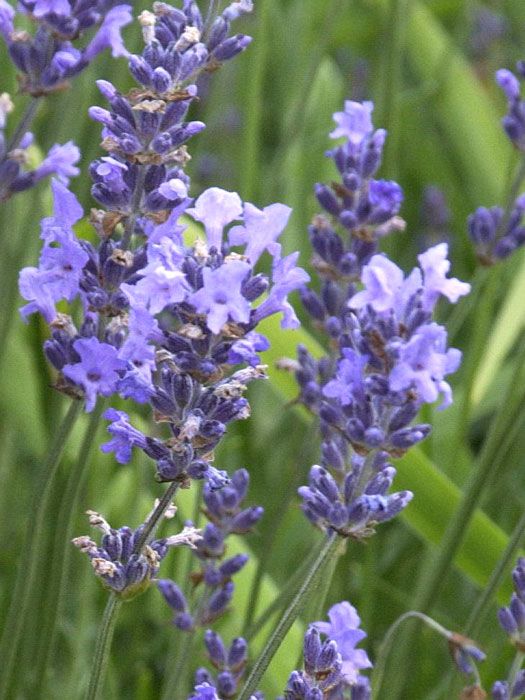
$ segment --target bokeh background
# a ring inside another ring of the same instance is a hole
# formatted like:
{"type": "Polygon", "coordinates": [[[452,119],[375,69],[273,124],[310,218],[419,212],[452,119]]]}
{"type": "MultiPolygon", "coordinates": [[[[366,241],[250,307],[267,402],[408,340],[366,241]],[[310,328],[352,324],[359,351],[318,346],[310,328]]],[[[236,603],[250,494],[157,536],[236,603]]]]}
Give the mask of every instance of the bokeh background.
{"type": "MultiPolygon", "coordinates": [[[[454,344],[465,352],[466,362],[454,380],[456,405],[443,414],[429,409],[423,419],[434,422],[434,435],[400,465],[399,485],[417,492],[405,516],[381,527],[377,535],[365,544],[352,541],[338,565],[327,603],[348,599],[358,608],[368,635],[367,648],[373,658],[388,627],[402,613],[412,608],[421,571],[429,564],[467,478],[482,460],[490,459],[494,468],[480,504],[487,517],[478,515],[434,603],[433,614],[444,626],[461,631],[524,508],[525,386],[515,380],[524,357],[520,343],[525,317],[525,260],[521,252],[491,271],[479,270],[466,233],[465,217],[479,205],[504,204],[518,159],[499,126],[506,102],[494,83],[494,71],[525,57],[525,3],[521,0],[485,2],[447,0],[256,0],[256,10],[238,29],[255,37],[248,51],[205,81],[192,117],[207,122],[207,130],[190,143],[193,195],[212,185],[235,190],[260,207],[278,200],[295,209],[283,242],[287,251],[300,249],[303,266],[309,267],[308,223],[318,209],[312,193],[314,183],[337,177],[325,153],[333,112],[341,109],[344,98],[375,101],[375,124],[390,133],[381,176],[398,180],[404,189],[406,231],[392,235],[383,248],[408,271],[423,247],[440,240],[449,241],[454,275],[475,282],[472,297],[447,313],[454,344]],[[424,202],[428,186],[441,188],[450,216],[439,226],[433,225],[424,202]]],[[[87,682],[96,632],[106,597],[85,560],[66,540],[88,531],[83,511],[94,507],[116,525],[138,526],[161,491],[146,460],[136,455],[130,466],[122,467],[97,449],[105,439],[103,424],[91,448],[89,477],[80,485],[67,480],[82,444],[85,416],[67,445],[46,526],[47,550],[43,550],[29,618],[18,647],[15,677],[7,698],[80,698],[87,682]],[[69,523],[66,510],[74,496],[79,518],[69,523]],[[33,681],[38,668],[47,668],[37,690],[33,681]],[[57,633],[49,637],[50,621],[56,620],[57,633]],[[65,577],[55,574],[65,560],[65,577]]],[[[0,513],[0,619],[5,619],[17,576],[24,577],[23,543],[33,535],[35,502],[43,483],[42,459],[69,400],[51,390],[52,377],[40,350],[46,331],[34,317],[26,327],[19,320],[16,281],[19,268],[38,259],[39,219],[51,211],[48,182],[0,207],[0,334],[0,513]]],[[[227,638],[239,633],[254,585],[262,570],[259,611],[272,601],[309,552],[318,534],[305,522],[294,493],[319,455],[312,419],[293,405],[294,388],[289,376],[273,372],[271,381],[251,389],[252,418],[230,430],[215,462],[230,471],[246,465],[252,477],[251,502],[263,505],[267,515],[246,542],[254,557],[237,590],[236,605],[219,626],[227,638]]],[[[117,627],[106,697],[145,700],[161,697],[162,684],[181,640],[170,624],[170,612],[154,589],[126,605],[117,627]]],[[[73,138],[82,149],[82,175],[71,183],[87,212],[92,205],[87,165],[99,152],[99,127],[87,117],[88,106],[103,103],[94,83],[97,77],[112,81],[122,92],[131,86],[124,61],[102,56],[65,92],[50,97],[41,108],[34,131],[41,149],[73,138]]],[[[444,641],[429,631],[419,632],[416,657],[402,667],[391,656],[382,697],[397,700],[400,678],[407,679],[402,698],[433,700],[457,697],[450,685],[452,664],[444,641]]],[[[477,637],[489,657],[480,670],[487,685],[505,675],[513,653],[496,621],[496,606],[510,594],[508,574],[477,637]]],[[[264,688],[274,698],[300,655],[301,628],[297,624],[272,667],[264,688]]],[[[300,333],[281,335],[270,329],[276,344],[267,361],[294,354],[300,333]]],[[[2,47],[0,51],[0,90],[16,94],[16,79],[2,47]]],[[[173,552],[164,564],[163,575],[176,577],[186,567],[184,552],[173,552]]],[[[136,26],[126,29],[130,49],[140,51],[141,39],[136,26]]],[[[180,518],[191,516],[193,494],[184,494],[180,518]]],[[[303,619],[322,615],[313,602],[303,619]]],[[[303,316],[308,334],[324,342],[303,316]]],[[[180,678],[181,698],[186,697],[187,678],[180,678]]],[[[24,108],[24,97],[16,96],[17,114],[24,108]]],[[[135,15],[149,3],[133,2],[135,15]]],[[[264,635],[255,638],[253,649],[259,648],[264,635]]],[[[195,667],[203,660],[196,646],[195,667]]]]}

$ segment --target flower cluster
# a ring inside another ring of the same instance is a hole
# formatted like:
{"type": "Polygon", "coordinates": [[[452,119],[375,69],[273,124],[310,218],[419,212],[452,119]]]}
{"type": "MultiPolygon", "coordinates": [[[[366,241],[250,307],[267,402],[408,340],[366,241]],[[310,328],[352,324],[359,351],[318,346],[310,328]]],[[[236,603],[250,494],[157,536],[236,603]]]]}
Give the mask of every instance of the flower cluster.
{"type": "MultiPolygon", "coordinates": [[[[489,208],[479,207],[468,219],[468,233],[475,247],[479,261],[485,265],[491,265],[509,256],[525,243],[525,225],[523,225],[523,215],[525,211],[525,195],[519,195],[510,205],[508,211],[501,207],[495,206],[489,208]]],[[[503,129],[515,147],[521,152],[525,151],[525,102],[521,97],[521,89],[520,82],[525,76],[525,62],[518,62],[516,67],[519,78],[507,69],[502,69],[496,72],[496,80],[506,95],[508,102],[508,112],[502,120],[503,129]]]]}
{"type": "Polygon", "coordinates": [[[71,141],[62,145],[55,144],[37,167],[29,170],[25,167],[29,161],[28,149],[33,144],[33,134],[28,131],[21,135],[18,141],[6,140],[5,131],[8,114],[13,111],[14,106],[8,94],[3,92],[0,96],[0,201],[6,200],[15,193],[27,190],[46,177],[54,175],[63,183],[68,184],[70,178],[78,175],[79,171],[76,165],[80,157],[79,149],[71,141]]]}
{"type": "Polygon", "coordinates": [[[187,631],[208,625],[225,612],[233,596],[234,588],[232,577],[242,569],[247,562],[249,556],[242,554],[226,557],[226,538],[232,534],[246,534],[253,528],[263,515],[263,509],[259,507],[242,508],[241,504],[246,495],[249,482],[249,476],[247,470],[241,469],[232,474],[230,483],[219,490],[214,489],[210,479],[204,484],[203,495],[206,516],[209,522],[202,532],[202,537],[193,552],[199,562],[199,570],[192,573],[193,593],[199,592],[198,601],[191,604],[176,583],[168,579],[160,580],[158,586],[166,601],[175,613],[173,622],[180,629],[187,631]]]}
{"type": "Polygon", "coordinates": [[[7,45],[10,57],[19,72],[19,82],[21,91],[37,97],[64,87],[68,80],[84,70],[97,55],[108,48],[114,57],[128,55],[120,33],[122,28],[131,22],[131,6],[117,3],[112,0],[85,0],[81,3],[68,0],[20,0],[18,7],[20,13],[30,18],[36,27],[34,35],[24,30],[18,30],[15,25],[16,12],[6,0],[0,0],[0,31],[7,45]],[[78,41],[83,34],[94,31],[94,35],[84,47],[78,41]]]}
{"type": "MultiPolygon", "coordinates": [[[[522,650],[525,644],[525,558],[520,556],[512,573],[514,588],[509,605],[501,608],[498,613],[498,618],[501,626],[508,635],[511,642],[518,650],[522,650]]],[[[518,670],[509,687],[509,681],[496,681],[492,688],[492,700],[511,700],[516,697],[522,697],[525,693],[525,670],[518,670]]]]}
{"type": "MultiPolygon", "coordinates": [[[[224,700],[235,697],[239,689],[239,683],[245,671],[248,655],[248,646],[246,641],[241,637],[234,639],[228,650],[224,644],[222,638],[212,630],[207,630],[204,636],[204,640],[209,660],[217,671],[216,677],[205,668],[201,667],[197,670],[195,676],[195,687],[191,697],[193,700],[218,697],[224,700]]],[[[256,696],[258,700],[262,700],[263,696],[259,692],[256,696]]]]}
{"type": "Polygon", "coordinates": [[[425,438],[431,427],[412,423],[423,403],[434,403],[441,395],[443,408],[451,403],[451,390],[445,378],[459,367],[461,352],[447,348],[447,331],[431,319],[438,299],[443,296],[453,303],[470,290],[469,285],[447,276],[450,267],[447,244],[441,243],[418,256],[420,265],[406,277],[398,266],[375,250],[382,235],[401,226],[397,215],[402,193],[396,184],[367,179],[379,166],[385,132],[373,130],[370,117],[372,105],[346,102],[345,112],[334,115],[339,125],[332,137],[346,136],[347,142],[331,153],[343,176],[343,186],[317,186],[319,199],[332,218],[316,217],[310,231],[316,268],[321,279],[321,292],[303,287],[302,304],[332,341],[333,353],[316,361],[304,347],[299,347],[296,377],[300,387],[300,400],[319,417],[322,437],[322,466],[312,467],[309,486],[300,489],[306,515],[321,528],[331,527],[344,535],[369,535],[374,523],[389,519],[405,507],[412,495],[408,492],[386,495],[396,472],[388,458],[401,456],[408,448],[425,438]],[[343,238],[334,229],[339,223],[346,230],[343,238]],[[372,193],[381,191],[382,197],[373,196],[374,206],[370,205],[372,193]]]}
{"type": "Polygon", "coordinates": [[[525,644],[525,558],[520,558],[517,563],[512,575],[514,585],[514,589],[509,606],[500,608],[498,615],[499,621],[502,627],[508,634],[513,644],[520,646],[525,644]]]}
{"type": "Polygon", "coordinates": [[[286,295],[306,282],[309,276],[296,266],[297,254],[282,256],[278,239],[287,222],[291,209],[279,203],[261,209],[220,188],[209,188],[194,202],[188,195],[189,179],[183,170],[189,156],[183,143],[204,125],[182,120],[198,89],[191,82],[202,70],[214,68],[246,47],[249,40],[241,35],[228,37],[231,20],[251,9],[251,2],[233,2],[206,27],[194,2],[187,1],[181,10],[156,2],[155,12],[141,15],[146,45],[142,57],[130,57],[130,70],[135,77],[140,64],[140,87],[123,96],[107,81],[99,81],[99,87],[110,102],[111,111],[93,108],[90,115],[103,123],[103,146],[110,154],[92,163],[93,195],[107,210],[93,210],[91,220],[99,237],[98,246],[77,238],[72,226],[84,215],[78,201],[62,184],[54,182],[54,215],[43,221],[41,236],[44,243],[38,267],[25,268],[20,275],[20,291],[28,303],[22,310],[23,317],[39,311],[50,325],[51,337],[45,344],[46,356],[58,372],[57,389],[86,400],[86,410],[92,411],[98,396],[120,395],[140,403],[151,403],[156,422],[167,424],[167,438],[163,441],[144,435],[130,425],[127,414],[110,412],[112,440],[106,449],[115,450],[119,462],[127,462],[134,445],[156,461],[159,480],[184,482],[187,478],[221,477],[206,463],[229,421],[247,417],[249,408],[242,395],[249,381],[262,375],[258,353],[268,347],[268,341],[255,330],[260,320],[282,311],[284,327],[293,327],[298,323],[286,295]],[[204,228],[207,240],[184,238],[189,217],[204,228]],[[266,250],[273,258],[271,277],[254,270],[266,250]],[[249,364],[250,368],[231,374],[231,365],[249,364]],[[70,314],[65,314],[63,302],[68,302],[70,314]]]}
{"type": "MultiPolygon", "coordinates": [[[[100,547],[88,536],[81,536],[74,539],[73,544],[90,558],[93,570],[104,586],[120,597],[127,600],[143,592],[149,585],[158,572],[160,563],[167,553],[170,547],[183,545],[195,548],[201,539],[200,531],[186,526],[181,533],[165,538],[153,540],[146,544],[142,539],[146,524],[154,511],[147,518],[145,524],[134,530],[126,526],[116,529],[112,528],[100,514],[93,511],[87,511],[90,525],[100,530],[103,534],[100,547]]],[[[165,513],[163,517],[172,518],[176,509],[172,505],[165,513]]]]}
{"type": "Polygon", "coordinates": [[[511,700],[514,698],[521,698],[525,693],[525,671],[521,669],[518,673],[512,687],[512,692],[509,691],[509,685],[507,681],[496,681],[492,688],[492,700],[511,700]]]}
{"type": "Polygon", "coordinates": [[[366,651],[354,648],[367,635],[359,628],[360,619],[354,607],[346,601],[333,606],[328,613],[330,622],[316,622],[307,630],[304,640],[304,671],[292,671],[284,695],[284,700],[321,700],[325,698],[342,698],[347,688],[351,689],[351,700],[368,700],[370,696],[370,686],[367,678],[359,675],[361,670],[372,666],[366,651]],[[320,634],[325,635],[326,639],[322,642],[320,634]]]}

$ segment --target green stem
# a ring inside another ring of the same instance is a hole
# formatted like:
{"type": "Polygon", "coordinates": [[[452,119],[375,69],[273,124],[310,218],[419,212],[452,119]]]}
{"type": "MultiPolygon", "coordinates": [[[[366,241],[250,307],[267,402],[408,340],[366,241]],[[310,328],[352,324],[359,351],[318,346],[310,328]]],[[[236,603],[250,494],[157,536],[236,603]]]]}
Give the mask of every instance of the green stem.
{"type": "Polygon", "coordinates": [[[379,692],[381,689],[385,672],[386,664],[391,648],[394,637],[399,627],[408,619],[419,619],[447,639],[450,633],[438,623],[423,613],[416,611],[408,611],[399,617],[388,629],[382,642],[376,659],[372,676],[372,700],[379,697],[379,692]]]}
{"type": "Polygon", "coordinates": [[[316,547],[299,567],[294,572],[288,579],[284,585],[280,587],[279,595],[268,605],[243,636],[248,641],[257,636],[261,629],[263,629],[274,614],[288,606],[293,598],[300,582],[304,580],[307,572],[315,561],[318,555],[318,550],[316,547]]]}
{"type": "Polygon", "coordinates": [[[317,430],[313,428],[303,442],[299,453],[289,469],[290,474],[286,482],[283,486],[283,494],[281,499],[274,509],[272,521],[272,526],[263,543],[261,554],[258,558],[256,571],[252,581],[252,585],[249,597],[250,604],[247,608],[242,630],[242,636],[245,637],[247,632],[251,630],[258,605],[263,579],[271,557],[274,543],[279,536],[279,530],[297,490],[303,481],[304,477],[301,466],[308,462],[318,439],[317,430]]]}
{"type": "Polygon", "coordinates": [[[256,690],[258,684],[284,639],[287,633],[299,615],[312,594],[319,589],[321,582],[321,576],[326,573],[324,569],[339,550],[341,542],[338,536],[332,535],[323,542],[318,556],[292,601],[282,616],[266,643],[246,682],[239,695],[239,700],[248,700],[256,690]]]}
{"type": "Polygon", "coordinates": [[[515,655],[507,680],[508,686],[508,691],[509,697],[513,697],[512,692],[514,688],[516,682],[517,676],[522,667],[525,656],[525,652],[518,650],[515,655]]]}
{"type": "Polygon", "coordinates": [[[195,636],[195,629],[193,631],[181,636],[182,643],[179,648],[176,662],[173,668],[173,672],[171,675],[170,682],[166,688],[163,698],[165,700],[181,700],[187,697],[187,693],[188,689],[185,684],[186,678],[186,668],[191,657],[191,653],[195,636]]]}
{"type": "Polygon", "coordinates": [[[14,666],[17,660],[21,635],[26,628],[29,614],[32,609],[37,609],[39,592],[43,589],[43,578],[42,573],[45,563],[47,532],[46,522],[49,516],[49,508],[55,488],[60,460],[68,438],[83,407],[82,402],[72,402],[56,434],[43,468],[42,480],[36,494],[36,503],[33,510],[34,516],[28,538],[25,544],[18,574],[15,592],[12,599],[0,646],[0,657],[3,661],[2,677],[0,683],[0,698],[8,698],[14,666]]]}
{"type": "Polygon", "coordinates": [[[468,619],[465,629],[465,634],[469,636],[476,636],[490,607],[492,599],[506,574],[510,562],[514,558],[520,542],[525,532],[525,510],[512,533],[512,534],[504,551],[496,567],[493,571],[487,585],[482,592],[468,619]]]}
{"type": "Polygon", "coordinates": [[[46,586],[47,598],[43,603],[43,612],[44,618],[39,629],[39,638],[47,642],[40,645],[40,652],[37,658],[35,688],[44,688],[46,671],[51,667],[54,651],[56,632],[61,616],[61,608],[68,595],[70,580],[69,564],[73,548],[71,544],[76,519],[78,515],[80,498],[86,484],[88,473],[88,461],[106,402],[99,399],[96,407],[90,417],[79,452],[77,460],[70,470],[67,479],[65,491],[61,501],[53,553],[52,567],[46,586]]]}
{"type": "Polygon", "coordinates": [[[40,105],[40,98],[36,97],[32,97],[29,103],[26,107],[19,122],[6,147],[6,154],[14,150],[19,146],[20,142],[32,123],[35,116],[40,105]]]}
{"type": "Polygon", "coordinates": [[[111,592],[107,602],[99,630],[89,685],[86,696],[86,700],[98,700],[101,696],[105,679],[112,641],[118,612],[121,606],[123,601],[111,592]]]}
{"type": "Polygon", "coordinates": [[[133,553],[138,554],[155,533],[165,512],[171,503],[174,496],[179,486],[179,482],[171,482],[170,485],[160,500],[157,506],[145,524],[144,528],[134,547],[133,553]]]}
{"type": "Polygon", "coordinates": [[[385,61],[382,72],[383,80],[379,110],[381,122],[389,130],[389,137],[385,153],[383,172],[387,176],[396,179],[396,175],[399,151],[400,132],[400,102],[402,94],[402,72],[403,60],[406,55],[404,48],[406,28],[409,20],[410,6],[410,0],[392,0],[386,21],[387,29],[385,33],[387,40],[387,49],[383,53],[385,61]]]}
{"type": "Polygon", "coordinates": [[[140,213],[140,207],[144,191],[144,187],[146,172],[145,166],[139,166],[135,187],[131,203],[131,211],[126,220],[124,227],[124,233],[121,244],[122,250],[127,250],[131,244],[132,237],[135,232],[135,226],[137,218],[140,213]]]}
{"type": "MultiPolygon", "coordinates": [[[[494,596],[507,572],[510,563],[514,558],[520,542],[525,532],[525,510],[513,531],[506,547],[486,586],[482,592],[470,614],[465,627],[465,635],[471,637],[476,637],[481,627],[490,608],[494,596]]],[[[449,691],[446,697],[455,697],[455,675],[450,674],[448,682],[449,691]]]]}
{"type": "MultiPolygon", "coordinates": [[[[177,628],[175,628],[167,656],[168,662],[165,667],[164,680],[162,687],[161,700],[170,700],[173,698],[179,677],[179,668],[183,651],[183,645],[180,643],[190,634],[177,628]]],[[[191,581],[190,577],[194,556],[189,548],[182,548],[181,554],[184,558],[181,568],[182,572],[181,579],[184,596],[188,600],[190,591],[191,581]]],[[[197,482],[194,481],[192,485],[195,490],[192,517],[192,521],[195,527],[199,527],[199,522],[201,515],[201,504],[202,490],[197,482]]]]}

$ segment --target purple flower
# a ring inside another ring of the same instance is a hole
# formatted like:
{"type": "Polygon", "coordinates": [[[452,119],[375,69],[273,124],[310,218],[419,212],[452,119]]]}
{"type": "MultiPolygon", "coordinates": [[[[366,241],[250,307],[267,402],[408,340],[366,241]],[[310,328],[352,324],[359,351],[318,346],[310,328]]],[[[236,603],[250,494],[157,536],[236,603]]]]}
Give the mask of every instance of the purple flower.
{"type": "Polygon", "coordinates": [[[88,259],[88,255],[77,241],[72,238],[67,230],[56,227],[51,227],[52,231],[43,226],[43,237],[50,236],[41,253],[39,268],[27,267],[21,270],[19,280],[19,286],[22,297],[31,303],[21,308],[21,313],[24,319],[29,315],[39,311],[49,323],[56,318],[55,302],[64,299],[70,302],[75,298],[79,290],[79,282],[82,271],[88,259]],[[59,243],[60,247],[53,247],[49,244],[59,243]]]}
{"type": "Polygon", "coordinates": [[[129,188],[128,187],[123,179],[124,173],[128,172],[128,166],[124,163],[110,156],[106,156],[101,158],[99,162],[95,162],[94,167],[95,172],[109,189],[115,192],[121,192],[129,188]]]}
{"type": "Polygon", "coordinates": [[[452,303],[456,303],[460,297],[470,293],[470,285],[455,278],[447,279],[446,275],[450,268],[450,262],[447,258],[448,252],[448,245],[445,243],[440,243],[417,256],[423,273],[424,285],[424,304],[428,310],[432,310],[440,294],[446,297],[452,303]]]}
{"type": "Polygon", "coordinates": [[[318,631],[337,643],[337,647],[343,661],[342,673],[347,683],[351,685],[357,681],[360,669],[373,667],[365,650],[355,648],[358,643],[366,637],[366,633],[360,629],[360,619],[355,608],[345,601],[331,607],[328,613],[329,623],[323,621],[315,622],[314,625],[318,631]]]}
{"type": "Polygon", "coordinates": [[[521,90],[519,81],[513,73],[506,69],[501,69],[496,72],[496,81],[505,94],[509,101],[520,100],[521,90]]]}
{"type": "Polygon", "coordinates": [[[371,115],[374,107],[372,102],[363,102],[363,103],[347,100],[344,105],[344,111],[335,113],[333,116],[334,120],[338,126],[329,134],[331,138],[336,139],[344,136],[353,144],[357,145],[361,143],[365,137],[369,135],[373,130],[371,115]]]}
{"type": "Polygon", "coordinates": [[[250,305],[241,292],[242,283],[249,273],[251,268],[249,264],[243,261],[234,259],[213,270],[207,266],[203,271],[203,287],[191,296],[189,300],[199,313],[207,314],[207,326],[214,334],[219,334],[225,323],[230,319],[239,323],[247,323],[250,318],[250,305]]]}
{"type": "Polygon", "coordinates": [[[63,183],[68,184],[69,178],[77,176],[80,171],[75,165],[80,160],[80,152],[77,146],[71,140],[65,144],[61,145],[56,144],[51,148],[46,157],[34,173],[36,182],[50,175],[55,174],[63,183]]]}
{"type": "Polygon", "coordinates": [[[220,700],[215,687],[206,682],[196,686],[192,695],[190,696],[191,700],[220,700]]]}
{"type": "Polygon", "coordinates": [[[365,286],[364,290],[357,293],[349,301],[350,308],[359,309],[369,304],[376,312],[383,312],[393,307],[396,302],[396,298],[404,280],[404,276],[402,270],[384,255],[375,255],[363,269],[361,279],[365,286]]]}
{"type": "Polygon", "coordinates": [[[367,356],[358,354],[352,348],[344,348],[342,352],[344,357],[338,363],[336,376],[323,387],[323,393],[326,397],[333,398],[337,398],[343,406],[347,405],[356,400],[363,400],[364,396],[364,370],[368,362],[367,356]]]}
{"type": "Polygon", "coordinates": [[[261,210],[247,202],[244,206],[243,226],[237,226],[232,228],[229,233],[229,244],[235,246],[245,244],[246,246],[244,253],[254,267],[265,249],[273,255],[281,250],[276,241],[286,226],[292,210],[287,206],[278,203],[268,206],[261,210]]]}
{"type": "Polygon", "coordinates": [[[389,379],[391,390],[398,391],[414,387],[418,395],[418,400],[431,403],[437,399],[440,393],[443,395],[443,401],[440,408],[444,408],[452,404],[452,393],[449,384],[444,381],[444,376],[454,372],[458,369],[461,359],[461,352],[454,348],[446,349],[447,334],[444,328],[435,323],[431,323],[420,327],[407,343],[401,349],[398,362],[391,372],[389,379]]]}
{"type": "Polygon", "coordinates": [[[253,366],[260,364],[260,359],[258,353],[267,350],[270,346],[269,341],[263,336],[255,331],[251,331],[242,339],[234,343],[231,347],[228,358],[229,364],[235,364],[245,362],[253,366]]]}
{"type": "Polygon", "coordinates": [[[281,328],[295,328],[299,327],[299,321],[292,306],[287,299],[288,294],[306,284],[310,278],[304,270],[295,265],[299,255],[298,251],[283,258],[280,257],[281,246],[277,244],[278,248],[274,257],[272,276],[272,286],[267,298],[255,310],[255,320],[260,320],[275,313],[283,312],[283,317],[281,324],[281,328]]]}
{"type": "Polygon", "coordinates": [[[114,451],[116,460],[121,464],[127,464],[131,460],[132,450],[133,447],[138,447],[143,450],[146,446],[146,440],[145,435],[131,425],[129,421],[129,416],[124,412],[111,408],[106,410],[103,417],[111,422],[107,429],[113,437],[110,441],[100,446],[101,451],[106,453],[114,451]]]}
{"type": "Polygon", "coordinates": [[[101,342],[95,337],[81,338],[74,342],[73,347],[80,357],[80,363],[64,365],[63,374],[73,382],[83,388],[86,396],[86,411],[91,412],[95,405],[97,395],[109,396],[115,391],[119,376],[118,372],[125,369],[126,363],[118,357],[118,351],[111,345],[101,342]]]}
{"type": "Polygon", "coordinates": [[[61,16],[68,17],[71,15],[71,7],[68,0],[36,0],[33,12],[34,16],[38,18],[44,17],[45,15],[54,14],[61,16]]]}
{"type": "Polygon", "coordinates": [[[14,30],[13,20],[15,12],[12,6],[5,0],[0,0],[0,32],[4,37],[6,41],[9,41],[11,35],[14,30]]]}
{"type": "Polygon", "coordinates": [[[120,33],[121,29],[132,21],[131,6],[127,5],[117,5],[109,10],[95,36],[87,46],[84,53],[84,59],[89,61],[105,49],[110,48],[113,57],[126,56],[130,55],[125,47],[120,33]]]}
{"type": "Polygon", "coordinates": [[[221,250],[223,231],[224,227],[232,222],[241,218],[242,214],[242,203],[238,194],[233,192],[229,192],[216,187],[212,187],[204,191],[196,201],[195,206],[187,211],[195,220],[200,222],[204,225],[207,237],[208,246],[221,250]]]}
{"type": "Polygon", "coordinates": [[[134,285],[125,283],[121,285],[121,289],[126,293],[132,305],[141,306],[148,309],[151,314],[159,313],[168,305],[183,301],[189,289],[184,273],[180,269],[184,260],[184,254],[181,248],[171,239],[164,237],[157,243],[151,243],[148,247],[148,265],[140,273],[143,277],[134,285]]]}
{"type": "Polygon", "coordinates": [[[83,210],[76,196],[59,180],[53,178],[51,182],[51,186],[53,197],[53,218],[62,225],[71,226],[83,217],[83,210]]]}

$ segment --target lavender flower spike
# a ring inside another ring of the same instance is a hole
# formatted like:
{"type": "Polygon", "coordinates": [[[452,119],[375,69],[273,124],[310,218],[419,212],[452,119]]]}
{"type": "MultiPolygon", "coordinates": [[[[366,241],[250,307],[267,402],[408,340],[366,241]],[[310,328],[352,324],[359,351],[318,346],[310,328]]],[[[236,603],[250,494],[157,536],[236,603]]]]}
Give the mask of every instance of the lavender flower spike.
{"type": "Polygon", "coordinates": [[[284,695],[284,700],[321,700],[327,697],[347,697],[345,692],[349,687],[352,700],[370,700],[370,686],[367,678],[358,674],[361,670],[372,666],[366,652],[354,648],[366,635],[359,627],[360,620],[354,608],[346,601],[333,606],[329,612],[330,623],[316,622],[307,631],[304,638],[304,671],[292,671],[284,695]],[[322,642],[320,634],[326,635],[326,639],[322,642]]]}
{"type": "Polygon", "coordinates": [[[366,637],[366,633],[360,629],[360,619],[355,608],[346,600],[331,607],[328,613],[329,623],[322,621],[312,623],[317,630],[336,642],[343,661],[341,672],[347,684],[352,685],[356,683],[359,673],[363,669],[373,667],[365,650],[355,648],[358,643],[366,637]]]}
{"type": "MultiPolygon", "coordinates": [[[[193,549],[201,538],[200,531],[193,528],[185,528],[180,534],[167,538],[154,540],[138,549],[136,549],[143,529],[143,525],[134,531],[128,527],[112,528],[102,516],[94,511],[87,511],[90,525],[103,533],[101,544],[97,545],[89,536],[82,536],[74,539],[73,544],[90,558],[93,570],[104,586],[124,599],[128,600],[143,592],[149,585],[158,572],[160,563],[171,546],[188,546],[193,549]]],[[[172,518],[172,513],[168,507],[165,517],[172,518]]]]}

